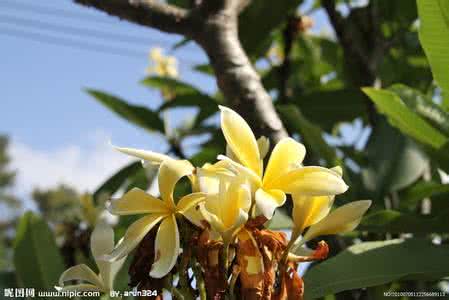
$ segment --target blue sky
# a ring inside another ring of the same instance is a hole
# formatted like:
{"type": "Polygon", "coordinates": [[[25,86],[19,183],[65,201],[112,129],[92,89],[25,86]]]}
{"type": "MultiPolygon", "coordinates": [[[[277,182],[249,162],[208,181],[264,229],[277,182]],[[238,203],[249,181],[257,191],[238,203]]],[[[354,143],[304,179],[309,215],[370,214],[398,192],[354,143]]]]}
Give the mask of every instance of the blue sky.
{"type": "MultiPolygon", "coordinates": [[[[161,101],[158,91],[150,90],[138,83],[145,75],[145,69],[148,65],[148,50],[156,45],[169,52],[172,45],[181,40],[180,36],[164,34],[157,31],[131,24],[97,11],[76,5],[69,1],[1,0],[0,5],[0,74],[2,111],[0,121],[0,133],[8,134],[11,138],[10,153],[13,159],[12,165],[18,172],[16,191],[25,196],[34,186],[49,187],[61,182],[72,184],[82,190],[91,190],[115,170],[127,162],[128,158],[111,150],[108,143],[162,151],[166,148],[161,138],[148,133],[124,121],[97,103],[83,92],[83,88],[90,87],[104,90],[123,97],[130,102],[156,107],[161,101]],[[113,51],[118,48],[128,49],[130,56],[108,54],[38,42],[18,35],[40,35],[68,39],[87,47],[99,45],[113,51]],[[66,35],[65,27],[92,29],[110,34],[123,35],[142,41],[136,43],[122,42],[118,39],[97,39],[86,36],[66,35]],[[35,22],[52,23],[62,31],[49,30],[47,25],[35,22]],[[45,15],[40,12],[50,10],[62,10],[52,15],[45,15]]],[[[191,43],[173,53],[178,59],[182,79],[199,87],[204,91],[211,92],[216,89],[214,80],[191,70],[192,65],[207,62],[204,53],[191,43]]],[[[327,23],[321,11],[313,16],[317,24],[314,30],[321,30],[327,23]]]]}
{"type": "MultiPolygon", "coordinates": [[[[138,83],[145,75],[145,69],[149,63],[147,54],[149,49],[156,46],[169,50],[172,45],[182,38],[178,36],[163,34],[153,30],[133,25],[105,15],[100,12],[75,5],[68,1],[41,1],[39,7],[65,10],[88,16],[89,19],[78,20],[69,18],[64,14],[49,16],[36,13],[35,6],[31,1],[15,1],[26,8],[17,11],[15,3],[4,0],[0,3],[0,58],[2,69],[0,73],[2,112],[0,120],[0,132],[8,134],[12,138],[10,151],[13,158],[13,167],[19,170],[18,186],[21,191],[28,192],[32,184],[46,186],[58,181],[58,176],[62,177],[60,181],[70,181],[70,173],[83,172],[67,170],[75,167],[76,162],[99,160],[94,155],[101,157],[101,150],[107,151],[109,140],[120,145],[128,145],[160,151],[166,149],[161,139],[127,123],[97,103],[82,91],[84,87],[98,88],[121,96],[131,102],[156,107],[161,100],[158,92],[147,88],[138,83]],[[82,28],[94,28],[95,30],[140,38],[142,42],[138,44],[119,42],[110,39],[102,40],[61,34],[51,30],[46,30],[46,26],[35,28],[23,26],[24,22],[11,22],[15,18],[21,20],[44,21],[49,23],[82,28]],[[68,38],[82,44],[97,44],[114,49],[119,47],[129,49],[137,54],[130,57],[83,50],[44,43],[4,34],[16,31],[68,38]],[[50,165],[61,165],[63,174],[49,174],[48,169],[58,172],[58,168],[50,165]],[[35,164],[35,168],[46,168],[39,170],[30,170],[29,164],[35,164]],[[65,165],[64,159],[72,159],[71,164],[65,165]],[[30,171],[34,174],[31,179],[30,171]]],[[[205,91],[215,90],[215,83],[203,75],[189,71],[192,65],[206,62],[205,55],[192,44],[174,53],[179,60],[180,73],[183,79],[197,84],[205,91]]],[[[112,170],[125,162],[121,155],[113,153],[104,154],[112,161],[96,167],[112,170]]],[[[98,178],[99,182],[91,183],[81,182],[81,188],[92,188],[105,178],[98,178]]],[[[97,174],[104,175],[105,171],[97,174]]],[[[74,178],[74,185],[78,184],[74,178]]]]}

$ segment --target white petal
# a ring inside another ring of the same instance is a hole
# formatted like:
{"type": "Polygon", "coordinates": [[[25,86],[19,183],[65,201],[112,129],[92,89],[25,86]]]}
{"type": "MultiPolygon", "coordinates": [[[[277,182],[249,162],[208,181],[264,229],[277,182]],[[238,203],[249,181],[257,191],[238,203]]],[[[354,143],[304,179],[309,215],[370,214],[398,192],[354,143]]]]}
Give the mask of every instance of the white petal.
{"type": "Polygon", "coordinates": [[[173,160],[172,158],[166,155],[150,151],[139,149],[120,147],[112,146],[118,151],[131,156],[136,157],[155,164],[160,164],[165,160],[173,160]]]}
{"type": "Polygon", "coordinates": [[[304,229],[318,222],[328,215],[333,203],[334,196],[314,196],[316,197],[303,196],[300,194],[292,194],[293,202],[293,211],[292,215],[296,230],[298,234],[302,233],[304,229]]]}
{"type": "Polygon", "coordinates": [[[103,284],[101,280],[88,266],[84,264],[80,264],[72,267],[68,269],[64,272],[61,275],[59,279],[59,285],[60,287],[64,287],[64,282],[78,280],[92,284],[97,287],[102,289],[103,285],[103,284]]]}
{"type": "Polygon", "coordinates": [[[175,208],[173,197],[173,194],[176,184],[182,177],[193,174],[194,168],[191,163],[185,160],[166,160],[161,164],[158,178],[159,190],[162,198],[166,204],[173,208],[175,208]]]}
{"type": "Polygon", "coordinates": [[[130,253],[140,242],[151,229],[159,222],[160,222],[164,215],[149,215],[139,219],[129,226],[123,238],[117,245],[115,249],[109,254],[104,256],[103,258],[110,261],[116,261],[121,259],[130,253]]]}
{"type": "Polygon", "coordinates": [[[326,217],[319,222],[311,226],[304,236],[303,242],[305,242],[316,237],[320,235],[325,235],[343,233],[351,231],[357,227],[364,213],[367,211],[371,204],[371,200],[362,200],[349,203],[338,208],[333,211],[326,217]]]}
{"type": "Polygon", "coordinates": [[[144,191],[138,188],[133,188],[122,196],[120,199],[112,201],[107,209],[113,214],[122,215],[142,214],[153,213],[164,213],[168,212],[168,208],[166,203],[148,194],[144,191]]]}
{"type": "Polygon", "coordinates": [[[262,162],[260,158],[260,154],[257,142],[253,132],[245,120],[233,110],[223,106],[219,106],[221,113],[221,127],[227,143],[232,151],[241,163],[255,172],[256,174],[261,175],[262,167],[262,162]]]}
{"type": "Polygon", "coordinates": [[[283,205],[285,203],[286,197],[285,193],[283,191],[274,189],[269,190],[265,190],[261,188],[256,191],[255,198],[256,207],[257,211],[256,210],[256,215],[264,215],[267,219],[271,219],[273,215],[276,208],[283,205]]]}
{"type": "Polygon", "coordinates": [[[156,256],[150,272],[150,276],[156,278],[161,278],[168,274],[175,264],[180,251],[179,233],[175,217],[176,216],[172,215],[163,220],[159,227],[158,232],[156,236],[155,246],[155,250],[156,256]]]}

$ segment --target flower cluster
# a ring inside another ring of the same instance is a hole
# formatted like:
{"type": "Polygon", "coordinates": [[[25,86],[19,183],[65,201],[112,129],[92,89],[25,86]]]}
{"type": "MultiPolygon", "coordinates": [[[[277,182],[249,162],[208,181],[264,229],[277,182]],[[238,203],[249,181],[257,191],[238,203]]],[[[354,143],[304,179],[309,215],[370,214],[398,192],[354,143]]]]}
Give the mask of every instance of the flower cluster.
{"type": "Polygon", "coordinates": [[[328,249],[324,242],[320,242],[315,250],[307,252],[301,245],[321,235],[344,233],[354,229],[371,204],[368,200],[349,203],[331,211],[335,195],[344,193],[348,187],[343,180],[341,168],[337,167],[331,169],[315,166],[302,166],[306,152],[305,147],[291,138],[285,138],[275,145],[269,158],[266,157],[270,147],[268,139],[264,137],[257,139],[249,126],[243,118],[231,109],[221,106],[221,128],[227,143],[226,155],[219,155],[217,162],[196,168],[188,161],[174,159],[166,155],[143,150],[127,148],[117,148],[120,152],[140,158],[146,163],[159,167],[158,180],[160,199],[137,188],[130,190],[119,199],[110,202],[109,211],[117,215],[141,215],[139,219],[129,226],[122,240],[103,259],[110,263],[121,263],[130,252],[135,249],[152,229],[157,227],[154,242],[154,256],[149,276],[153,278],[163,278],[172,271],[181,252],[187,252],[189,245],[181,245],[179,221],[187,223],[199,233],[194,235],[196,259],[201,266],[208,295],[215,300],[232,288],[239,277],[240,295],[243,299],[286,299],[288,294],[299,300],[302,294],[302,282],[296,272],[297,263],[326,258],[328,249]],[[272,218],[276,209],[286,202],[288,194],[293,202],[293,224],[292,235],[289,243],[284,232],[275,232],[265,228],[266,222],[272,218]],[[176,184],[184,177],[188,178],[192,192],[177,199],[174,195],[176,184]]]}

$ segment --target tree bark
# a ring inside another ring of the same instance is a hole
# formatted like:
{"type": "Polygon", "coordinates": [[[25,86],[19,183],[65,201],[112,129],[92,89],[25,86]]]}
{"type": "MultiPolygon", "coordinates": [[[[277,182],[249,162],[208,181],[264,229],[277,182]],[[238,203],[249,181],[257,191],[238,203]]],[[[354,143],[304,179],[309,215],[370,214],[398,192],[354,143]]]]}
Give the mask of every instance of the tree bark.
{"type": "Polygon", "coordinates": [[[249,4],[249,0],[213,0],[203,1],[189,10],[151,0],[73,0],[77,3],[93,7],[137,24],[155,28],[165,32],[181,34],[196,41],[205,51],[215,72],[218,86],[227,100],[228,105],[234,109],[251,125],[257,136],[264,135],[275,143],[288,135],[274,107],[271,97],[264,88],[259,75],[254,68],[242,47],[238,37],[238,14],[249,4]]]}

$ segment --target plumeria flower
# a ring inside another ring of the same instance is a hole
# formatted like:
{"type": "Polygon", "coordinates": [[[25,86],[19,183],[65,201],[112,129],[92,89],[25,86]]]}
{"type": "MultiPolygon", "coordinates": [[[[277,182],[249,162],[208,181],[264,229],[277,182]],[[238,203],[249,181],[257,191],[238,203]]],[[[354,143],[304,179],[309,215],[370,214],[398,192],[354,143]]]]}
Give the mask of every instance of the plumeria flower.
{"type": "Polygon", "coordinates": [[[175,57],[171,56],[167,56],[163,55],[161,48],[156,47],[151,50],[149,56],[150,60],[152,61],[153,65],[147,68],[147,73],[151,74],[155,74],[159,76],[176,78],[178,75],[177,61],[175,57]]]}
{"type": "MultiPolygon", "coordinates": [[[[305,196],[299,193],[292,194],[293,202],[293,206],[292,215],[294,223],[291,240],[294,241],[302,234],[305,229],[318,222],[326,216],[328,215],[332,207],[334,200],[335,196],[305,196]]],[[[331,169],[337,173],[342,177],[342,171],[341,167],[336,167],[331,169]]]]}
{"type": "Polygon", "coordinates": [[[107,293],[111,290],[113,290],[113,285],[114,279],[127,257],[125,256],[118,260],[111,262],[102,260],[102,257],[112,251],[114,247],[114,233],[112,228],[104,221],[99,221],[94,230],[91,236],[91,240],[90,244],[92,253],[99,270],[99,274],[97,274],[84,264],[79,264],[68,269],[62,273],[59,279],[59,286],[56,287],[57,290],[64,291],[74,290],[79,291],[99,291],[107,293]],[[81,281],[82,283],[71,285],[64,285],[68,281],[81,281]]]}
{"type": "MultiPolygon", "coordinates": [[[[202,192],[210,194],[214,194],[218,193],[219,179],[222,176],[234,176],[235,174],[227,169],[225,163],[219,161],[218,163],[212,164],[208,163],[204,164],[202,168],[198,168],[196,174],[202,174],[202,176],[198,176],[195,174],[188,175],[192,185],[192,192],[202,192]]],[[[118,151],[125,154],[141,159],[144,167],[155,167],[159,168],[163,161],[175,161],[177,160],[167,155],[147,150],[123,147],[112,146],[118,151]]],[[[193,207],[184,212],[184,215],[194,224],[199,227],[203,227],[203,221],[204,219],[200,211],[193,207]]],[[[186,165],[188,162],[189,161],[185,161],[186,165]]]]}
{"type": "Polygon", "coordinates": [[[248,213],[251,206],[251,195],[250,188],[244,180],[244,178],[235,176],[237,177],[222,177],[219,181],[219,191],[215,194],[209,194],[207,200],[199,206],[204,219],[208,221],[214,231],[216,231],[221,237],[225,244],[229,244],[235,236],[238,231],[248,219],[248,213]]]}
{"type": "Polygon", "coordinates": [[[286,193],[296,193],[305,196],[331,196],[345,192],[348,187],[337,172],[326,168],[313,166],[305,167],[301,165],[306,152],[304,146],[291,138],[283,138],[275,147],[264,171],[263,158],[267,148],[267,142],[257,141],[251,129],[244,119],[231,109],[221,106],[221,127],[229,148],[227,156],[220,155],[219,159],[227,163],[228,168],[246,176],[251,186],[251,190],[254,196],[257,214],[261,214],[270,220],[276,208],[284,204],[286,197],[286,193]]]}
{"type": "MultiPolygon", "coordinates": [[[[328,235],[345,233],[354,230],[359,224],[362,217],[369,208],[371,204],[371,200],[365,200],[355,201],[341,206],[329,213],[329,202],[319,197],[313,197],[315,198],[304,200],[309,204],[305,205],[301,204],[303,212],[301,214],[293,212],[293,221],[295,225],[294,231],[296,231],[300,228],[311,226],[309,228],[300,241],[296,243],[293,249],[297,249],[308,241],[321,235],[328,235]]],[[[292,243],[295,242],[296,237],[292,237],[292,243]]],[[[294,201],[295,206],[297,202],[294,201]]],[[[297,206],[294,211],[298,209],[297,206]]]]}
{"type": "Polygon", "coordinates": [[[173,198],[173,194],[176,183],[184,176],[191,176],[194,170],[193,166],[188,162],[184,160],[175,160],[171,159],[163,161],[160,165],[158,180],[161,200],[154,197],[137,188],[132,189],[128,192],[120,199],[111,203],[109,207],[110,212],[114,214],[121,215],[144,214],[144,216],[132,224],[127,230],[123,239],[111,253],[105,258],[112,261],[120,260],[136,247],[149,231],[160,222],[155,241],[155,250],[156,256],[150,272],[151,277],[160,278],[168,274],[175,264],[180,250],[180,241],[178,227],[176,221],[176,214],[183,214],[191,208],[196,206],[205,199],[205,193],[195,193],[189,194],[181,198],[176,205],[173,198]]]}

